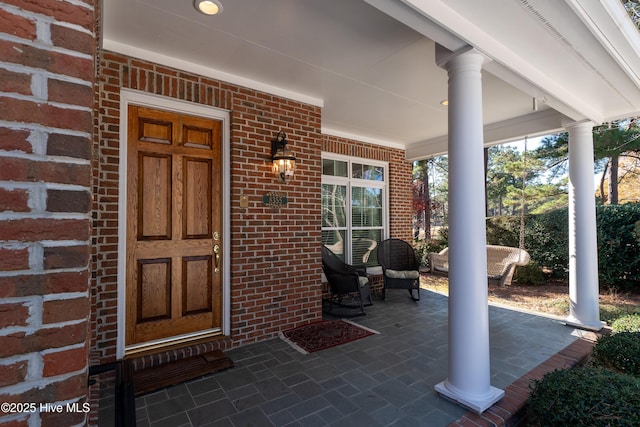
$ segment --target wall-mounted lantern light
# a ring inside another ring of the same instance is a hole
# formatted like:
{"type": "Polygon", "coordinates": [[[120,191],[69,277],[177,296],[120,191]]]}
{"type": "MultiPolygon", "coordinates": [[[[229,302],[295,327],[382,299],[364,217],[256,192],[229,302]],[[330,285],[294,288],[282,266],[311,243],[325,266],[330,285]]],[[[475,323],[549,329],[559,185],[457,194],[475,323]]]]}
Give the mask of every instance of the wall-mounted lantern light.
{"type": "Polygon", "coordinates": [[[271,141],[271,155],[273,164],[272,169],[274,175],[284,182],[289,178],[293,177],[295,169],[295,164],[296,158],[291,151],[287,147],[286,135],[283,131],[279,131],[275,139],[271,141]]]}

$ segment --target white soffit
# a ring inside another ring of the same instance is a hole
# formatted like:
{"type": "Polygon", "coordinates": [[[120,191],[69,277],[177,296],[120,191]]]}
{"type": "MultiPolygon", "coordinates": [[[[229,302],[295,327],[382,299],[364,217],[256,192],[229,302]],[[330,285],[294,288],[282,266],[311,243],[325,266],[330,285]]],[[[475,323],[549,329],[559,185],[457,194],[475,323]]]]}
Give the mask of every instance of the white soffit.
{"type": "Polygon", "coordinates": [[[601,42],[620,66],[637,86],[640,86],[640,31],[628,17],[628,13],[620,1],[596,2],[589,0],[565,0],[590,30],[601,42]]]}
{"type": "Polygon", "coordinates": [[[285,89],[281,87],[267,84],[263,82],[247,78],[234,74],[229,73],[196,63],[160,53],[143,49],[109,39],[103,39],[103,49],[174,68],[178,70],[182,70],[203,76],[228,82],[241,86],[248,87],[301,102],[320,107],[323,107],[323,100],[304,94],[285,89]]]}
{"type": "MultiPolygon", "coordinates": [[[[600,43],[610,56],[627,76],[629,80],[625,86],[618,84],[623,95],[635,93],[640,87],[640,30],[635,26],[621,2],[617,1],[565,0],[566,2],[600,43]]],[[[612,115],[608,120],[623,117],[628,117],[629,113],[624,112],[621,116],[612,115]]],[[[640,111],[640,106],[637,97],[631,103],[636,106],[636,111],[640,111]]]]}
{"type": "MultiPolygon", "coordinates": [[[[104,2],[104,49],[322,107],[322,129],[327,133],[394,147],[412,146],[443,138],[447,132],[447,108],[439,104],[447,97],[447,72],[435,65],[435,42],[453,51],[470,44],[491,59],[483,71],[483,111],[485,130],[532,113],[532,97],[538,100],[539,112],[551,108],[574,120],[590,119],[597,122],[615,117],[625,117],[640,109],[640,91],[635,80],[640,71],[637,36],[625,23],[619,30],[614,23],[623,21],[617,0],[483,0],[480,8],[478,0],[347,0],[341,1],[295,0],[228,0],[221,15],[209,18],[197,12],[190,0],[109,0],[104,2]]],[[[502,133],[494,138],[509,137],[502,133]]]]}
{"type": "MultiPolygon", "coordinates": [[[[602,38],[610,34],[618,34],[619,30],[610,27],[602,28],[603,34],[595,35],[564,1],[530,0],[514,0],[510,1],[484,0],[481,8],[472,0],[402,0],[411,7],[494,60],[484,68],[575,120],[588,119],[601,122],[615,116],[629,114],[640,109],[640,89],[614,59],[610,49],[603,45],[602,38]]],[[[594,0],[566,0],[575,3],[601,3],[594,0]]],[[[634,60],[640,60],[637,52],[633,52],[634,60]]],[[[602,11],[591,11],[598,16],[602,16],[602,11]]]]}
{"type": "MultiPolygon", "coordinates": [[[[436,33],[439,41],[446,40],[449,46],[456,43],[455,37],[399,2],[385,0],[380,3],[403,6],[406,16],[422,28],[420,32],[362,0],[327,2],[315,0],[235,0],[227,2],[221,16],[206,17],[196,12],[191,3],[172,0],[110,0],[104,4],[104,48],[153,62],[312,104],[322,106],[322,127],[333,134],[348,135],[352,138],[394,147],[447,134],[447,108],[439,103],[447,97],[447,73],[435,65],[434,42],[424,34],[436,33]]],[[[486,79],[485,116],[487,121],[500,121],[530,112],[531,100],[529,95],[487,73],[486,79]]]]}

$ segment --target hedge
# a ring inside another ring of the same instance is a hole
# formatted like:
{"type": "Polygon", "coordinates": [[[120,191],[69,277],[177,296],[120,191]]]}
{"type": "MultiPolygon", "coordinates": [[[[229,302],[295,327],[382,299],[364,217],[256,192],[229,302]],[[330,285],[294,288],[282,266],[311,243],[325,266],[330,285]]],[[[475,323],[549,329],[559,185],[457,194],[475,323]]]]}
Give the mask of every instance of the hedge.
{"type": "MultiPolygon", "coordinates": [[[[640,204],[629,203],[624,205],[606,206],[597,206],[596,213],[598,239],[599,281],[601,286],[612,289],[629,290],[640,290],[640,204]]],[[[554,277],[566,279],[568,275],[568,243],[569,239],[568,220],[568,208],[563,208],[545,214],[525,216],[525,247],[532,259],[551,273],[554,277]]],[[[512,217],[495,217],[487,219],[487,243],[518,247],[519,242],[520,216],[512,217]]]]}
{"type": "Polygon", "coordinates": [[[586,366],[562,371],[557,370],[545,375],[543,379],[534,382],[528,404],[529,425],[537,427],[567,427],[578,426],[601,427],[631,427],[640,425],[640,381],[633,376],[620,374],[606,369],[586,366]]]}
{"type": "Polygon", "coordinates": [[[532,390],[528,402],[528,425],[533,427],[576,426],[604,427],[623,426],[640,426],[640,332],[621,332],[610,335],[603,335],[597,341],[591,353],[591,358],[587,365],[566,370],[558,370],[548,373],[540,380],[534,381],[531,385],[532,390]]]}

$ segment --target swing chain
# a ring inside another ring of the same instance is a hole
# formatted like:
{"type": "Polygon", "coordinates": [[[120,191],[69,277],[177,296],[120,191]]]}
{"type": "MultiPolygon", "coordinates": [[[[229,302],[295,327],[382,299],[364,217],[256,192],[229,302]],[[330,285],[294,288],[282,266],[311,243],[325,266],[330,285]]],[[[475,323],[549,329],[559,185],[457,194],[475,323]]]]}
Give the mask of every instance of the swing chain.
{"type": "Polygon", "coordinates": [[[526,183],[527,170],[526,172],[527,162],[527,144],[528,136],[525,136],[524,142],[523,161],[522,182],[521,201],[520,224],[519,249],[524,249],[524,239],[525,217],[525,213],[524,215],[526,205],[525,194],[526,183]]]}

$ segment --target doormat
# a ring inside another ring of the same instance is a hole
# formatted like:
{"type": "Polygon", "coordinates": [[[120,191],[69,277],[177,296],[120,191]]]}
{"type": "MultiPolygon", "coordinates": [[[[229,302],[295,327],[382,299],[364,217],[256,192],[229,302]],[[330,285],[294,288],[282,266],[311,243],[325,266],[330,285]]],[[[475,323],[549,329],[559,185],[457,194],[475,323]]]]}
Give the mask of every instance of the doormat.
{"type": "Polygon", "coordinates": [[[336,320],[322,321],[305,325],[300,327],[280,332],[280,337],[294,348],[304,354],[310,353],[336,346],[375,334],[379,332],[362,326],[358,324],[344,319],[336,320]]]}
{"type": "Polygon", "coordinates": [[[215,350],[211,352],[187,358],[140,370],[134,372],[134,385],[135,395],[138,396],[152,392],[168,386],[176,385],[181,383],[204,375],[233,367],[234,365],[233,361],[229,358],[220,350],[215,350]]]}

